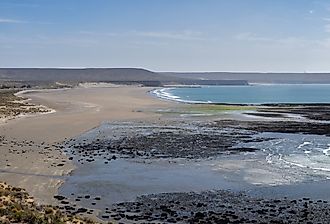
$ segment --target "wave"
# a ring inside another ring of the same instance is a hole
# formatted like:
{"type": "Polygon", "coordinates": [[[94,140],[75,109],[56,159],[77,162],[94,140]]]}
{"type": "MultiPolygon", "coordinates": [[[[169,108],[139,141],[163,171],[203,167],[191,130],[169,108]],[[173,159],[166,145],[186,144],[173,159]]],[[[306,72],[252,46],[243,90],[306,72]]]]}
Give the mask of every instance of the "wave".
{"type": "Polygon", "coordinates": [[[264,133],[255,135],[258,137],[267,138],[273,138],[273,140],[259,143],[252,143],[239,145],[245,147],[251,146],[251,144],[256,148],[260,148],[264,154],[263,156],[265,163],[272,167],[289,171],[286,172],[306,178],[318,176],[322,179],[325,178],[330,178],[330,137],[302,134],[274,133],[264,133]]]}
{"type": "Polygon", "coordinates": [[[302,163],[295,161],[293,161],[291,160],[295,158],[290,158],[286,159],[284,155],[280,154],[278,156],[278,160],[283,162],[289,165],[294,166],[305,169],[310,169],[316,171],[330,172],[330,168],[328,167],[324,167],[320,166],[323,164],[315,164],[316,161],[309,161],[309,163],[302,163]]]}
{"type": "Polygon", "coordinates": [[[162,99],[164,99],[179,102],[183,103],[198,104],[207,104],[214,103],[211,101],[200,101],[188,100],[184,100],[180,97],[172,94],[170,91],[176,88],[163,88],[161,89],[157,89],[152,91],[153,94],[162,99]]]}

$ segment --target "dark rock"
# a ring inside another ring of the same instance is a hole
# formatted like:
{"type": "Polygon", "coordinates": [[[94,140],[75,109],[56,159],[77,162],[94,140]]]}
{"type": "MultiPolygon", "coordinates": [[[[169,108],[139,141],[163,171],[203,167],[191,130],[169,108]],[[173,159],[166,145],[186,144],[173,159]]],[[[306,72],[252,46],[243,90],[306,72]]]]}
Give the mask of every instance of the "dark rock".
{"type": "Polygon", "coordinates": [[[66,197],[59,195],[55,195],[54,198],[58,200],[62,200],[66,198],[66,197]]]}
{"type": "Polygon", "coordinates": [[[84,213],[88,211],[86,208],[78,208],[76,212],[79,213],[84,213]]]}

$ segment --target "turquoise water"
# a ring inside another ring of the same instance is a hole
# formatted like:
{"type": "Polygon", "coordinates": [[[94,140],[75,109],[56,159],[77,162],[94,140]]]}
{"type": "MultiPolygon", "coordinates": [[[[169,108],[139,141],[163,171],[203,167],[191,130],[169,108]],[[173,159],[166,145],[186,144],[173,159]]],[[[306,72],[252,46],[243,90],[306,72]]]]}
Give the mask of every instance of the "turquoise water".
{"type": "Polygon", "coordinates": [[[189,102],[196,103],[200,102],[207,103],[218,103],[241,104],[254,104],[277,103],[330,103],[330,85],[322,84],[295,85],[283,84],[277,84],[273,85],[261,85],[239,86],[207,86],[199,88],[166,88],[154,91],[159,97],[169,99],[185,102],[189,102]]]}

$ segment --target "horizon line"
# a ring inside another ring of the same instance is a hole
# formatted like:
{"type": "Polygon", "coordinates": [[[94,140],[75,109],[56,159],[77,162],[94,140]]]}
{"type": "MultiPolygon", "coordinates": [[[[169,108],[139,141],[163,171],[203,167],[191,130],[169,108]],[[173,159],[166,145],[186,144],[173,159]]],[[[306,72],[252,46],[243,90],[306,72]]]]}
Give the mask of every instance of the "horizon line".
{"type": "Polygon", "coordinates": [[[269,73],[286,74],[330,74],[330,71],[254,71],[230,70],[208,70],[202,71],[198,70],[178,71],[170,71],[172,70],[164,71],[158,71],[145,68],[141,67],[89,67],[69,66],[67,67],[0,67],[0,69],[66,69],[70,70],[87,69],[140,69],[156,73],[254,73],[267,74],[269,73]]]}

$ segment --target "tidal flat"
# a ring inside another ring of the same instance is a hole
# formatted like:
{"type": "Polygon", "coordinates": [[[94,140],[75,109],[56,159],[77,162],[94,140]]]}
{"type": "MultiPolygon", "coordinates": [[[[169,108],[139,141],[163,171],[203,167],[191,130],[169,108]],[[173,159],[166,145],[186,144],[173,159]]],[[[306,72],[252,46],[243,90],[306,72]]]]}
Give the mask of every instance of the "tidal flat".
{"type": "Polygon", "coordinates": [[[154,122],[119,122],[105,123],[65,143],[66,152],[75,161],[77,168],[60,189],[60,193],[74,203],[99,211],[99,217],[104,220],[119,220],[123,222],[175,222],[190,223],[199,221],[239,223],[270,222],[281,222],[283,218],[296,222],[307,223],[312,220],[324,223],[329,220],[328,207],[329,194],[324,186],[329,186],[330,168],[327,162],[329,158],[325,152],[330,145],[330,138],[325,136],[330,125],[322,123],[316,129],[312,124],[308,125],[304,122],[292,122],[277,121],[273,128],[269,128],[271,121],[248,121],[226,120],[207,122],[203,119],[193,122],[182,118],[161,123],[154,122]],[[292,124],[297,125],[290,129],[292,124]]]}

